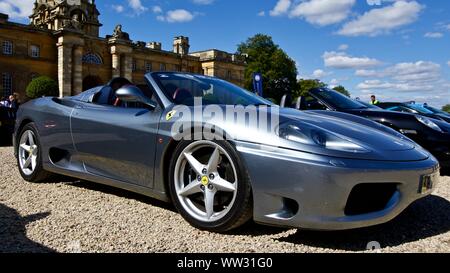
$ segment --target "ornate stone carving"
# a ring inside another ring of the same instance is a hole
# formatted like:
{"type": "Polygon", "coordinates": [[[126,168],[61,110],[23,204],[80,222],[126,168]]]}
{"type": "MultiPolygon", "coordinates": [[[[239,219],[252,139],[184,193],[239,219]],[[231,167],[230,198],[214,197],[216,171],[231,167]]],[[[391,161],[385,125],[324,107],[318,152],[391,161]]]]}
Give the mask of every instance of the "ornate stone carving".
{"type": "Polygon", "coordinates": [[[78,14],[74,14],[71,20],[65,20],[63,24],[63,28],[67,29],[80,30],[82,29],[82,22],[81,22],[78,14]]]}
{"type": "Polygon", "coordinates": [[[116,26],[114,30],[113,35],[112,37],[117,39],[130,40],[129,35],[128,33],[122,31],[122,25],[120,24],[116,26]]]}

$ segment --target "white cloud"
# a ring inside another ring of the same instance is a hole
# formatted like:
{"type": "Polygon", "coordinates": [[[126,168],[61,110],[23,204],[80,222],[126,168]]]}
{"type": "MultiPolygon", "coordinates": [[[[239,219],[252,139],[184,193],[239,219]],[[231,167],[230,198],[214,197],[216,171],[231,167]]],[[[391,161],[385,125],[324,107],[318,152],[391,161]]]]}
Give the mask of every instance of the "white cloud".
{"type": "Polygon", "coordinates": [[[158,14],[163,12],[162,8],[159,6],[155,6],[152,8],[152,12],[156,14],[158,14]]]}
{"type": "Polygon", "coordinates": [[[337,87],[339,83],[339,80],[337,79],[333,79],[329,82],[330,88],[332,88],[337,87]]]}
{"type": "Polygon", "coordinates": [[[308,22],[315,25],[324,26],[333,24],[341,22],[346,19],[347,19],[350,14],[352,8],[356,2],[356,0],[309,0],[307,1],[302,1],[290,11],[289,16],[292,18],[304,18],[308,22]]]}
{"type": "Polygon", "coordinates": [[[450,61],[448,61],[447,64],[450,68],[450,61]]]}
{"type": "Polygon", "coordinates": [[[371,70],[359,69],[360,70],[356,70],[355,75],[359,77],[382,77],[381,72],[375,70],[371,70]]]}
{"type": "Polygon", "coordinates": [[[112,7],[114,11],[118,13],[122,13],[124,10],[125,9],[124,6],[120,5],[113,5],[110,7],[112,7]]]}
{"type": "Polygon", "coordinates": [[[347,54],[343,52],[337,52],[334,51],[330,52],[325,52],[322,57],[324,61],[325,66],[338,69],[360,69],[378,66],[382,64],[382,62],[376,59],[365,57],[354,57],[347,54]]]}
{"type": "Polygon", "coordinates": [[[424,37],[428,38],[432,38],[436,39],[441,38],[444,36],[442,33],[438,32],[429,32],[425,34],[424,37]]]}
{"type": "Polygon", "coordinates": [[[13,0],[1,0],[0,3],[0,12],[3,13],[7,14],[12,19],[24,19],[31,15],[34,5],[35,0],[19,0],[21,1],[13,0]]]}
{"type": "Polygon", "coordinates": [[[333,72],[328,72],[321,69],[316,69],[311,76],[313,77],[311,78],[317,79],[321,79],[333,74],[333,72]]]}
{"type": "Polygon", "coordinates": [[[148,8],[142,5],[141,0],[128,0],[128,4],[129,6],[136,14],[140,14],[148,10],[148,8]]]}
{"type": "Polygon", "coordinates": [[[265,15],[265,11],[260,11],[257,15],[261,17],[264,17],[265,15]]]}
{"type": "Polygon", "coordinates": [[[395,65],[379,71],[375,70],[357,70],[355,73],[356,76],[363,77],[381,78],[388,77],[400,82],[414,82],[421,81],[419,82],[435,81],[440,78],[441,74],[440,75],[441,65],[431,62],[423,61],[414,62],[406,63],[399,63],[395,65]]]}
{"type": "Polygon", "coordinates": [[[207,5],[211,4],[216,0],[194,0],[192,1],[196,4],[203,5],[207,5]]]}
{"type": "Polygon", "coordinates": [[[371,70],[360,70],[356,71],[355,75],[362,77],[384,78],[384,80],[376,79],[367,80],[357,85],[357,88],[361,90],[385,90],[394,91],[415,92],[432,91],[441,90],[440,85],[446,82],[441,78],[441,66],[435,63],[426,61],[417,61],[419,62],[399,63],[381,71],[371,70]]]}
{"type": "Polygon", "coordinates": [[[421,82],[430,81],[434,81],[440,78],[440,73],[441,65],[431,62],[423,61],[419,61],[414,63],[399,63],[392,67],[387,69],[386,72],[389,75],[394,79],[398,81],[423,81],[421,82]]]}
{"type": "Polygon", "coordinates": [[[421,11],[424,7],[415,1],[395,1],[395,3],[386,7],[373,9],[365,13],[354,20],[347,23],[338,31],[338,34],[346,36],[376,36],[382,34],[389,33],[390,31],[415,22],[418,18],[421,11]]]}
{"type": "Polygon", "coordinates": [[[313,72],[312,77],[316,79],[321,79],[327,76],[333,74],[330,72],[325,72],[325,71],[321,69],[318,69],[313,72]]]}
{"type": "Polygon", "coordinates": [[[278,16],[286,14],[291,6],[291,0],[278,0],[278,1],[275,7],[270,11],[270,15],[273,16],[278,16]]]}
{"type": "Polygon", "coordinates": [[[345,44],[341,44],[338,48],[339,51],[345,51],[349,49],[349,45],[345,44]]]}
{"type": "Polygon", "coordinates": [[[420,84],[422,85],[407,83],[395,83],[387,81],[375,80],[368,80],[357,85],[357,88],[363,90],[381,90],[402,91],[410,92],[415,91],[430,91],[434,90],[434,85],[432,84],[420,84]]]}
{"type": "Polygon", "coordinates": [[[161,15],[157,16],[157,20],[162,21],[166,21],[170,23],[182,23],[191,21],[195,18],[195,14],[194,14],[189,11],[182,9],[178,9],[176,10],[172,10],[168,11],[166,15],[164,16],[161,15]]]}

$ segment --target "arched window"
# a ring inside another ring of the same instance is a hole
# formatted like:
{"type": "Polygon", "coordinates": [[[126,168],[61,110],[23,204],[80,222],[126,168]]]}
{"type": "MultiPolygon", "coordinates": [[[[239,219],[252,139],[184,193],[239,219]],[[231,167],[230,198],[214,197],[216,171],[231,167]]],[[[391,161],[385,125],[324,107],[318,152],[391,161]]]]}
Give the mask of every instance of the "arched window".
{"type": "Polygon", "coordinates": [[[101,65],[103,63],[101,57],[98,55],[93,53],[89,53],[85,55],[84,55],[82,59],[82,62],[88,64],[92,64],[101,65]]]}

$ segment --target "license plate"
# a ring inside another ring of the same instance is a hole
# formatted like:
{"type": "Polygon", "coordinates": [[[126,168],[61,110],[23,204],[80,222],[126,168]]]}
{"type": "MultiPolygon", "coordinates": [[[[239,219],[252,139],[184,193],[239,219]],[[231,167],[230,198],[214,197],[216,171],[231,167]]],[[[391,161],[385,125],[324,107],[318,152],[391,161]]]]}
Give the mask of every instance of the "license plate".
{"type": "Polygon", "coordinates": [[[439,178],[439,173],[434,173],[434,174],[422,176],[421,181],[419,187],[419,192],[420,194],[424,194],[428,193],[433,190],[437,183],[439,178]]]}

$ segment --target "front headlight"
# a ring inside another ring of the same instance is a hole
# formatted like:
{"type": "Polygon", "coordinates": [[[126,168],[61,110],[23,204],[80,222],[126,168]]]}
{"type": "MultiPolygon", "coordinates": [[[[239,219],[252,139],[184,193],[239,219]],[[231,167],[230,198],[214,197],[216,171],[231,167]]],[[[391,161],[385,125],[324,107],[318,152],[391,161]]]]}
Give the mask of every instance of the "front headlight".
{"type": "Polygon", "coordinates": [[[443,132],[441,128],[435,123],[430,119],[426,117],[422,116],[420,116],[416,115],[416,119],[423,124],[430,128],[439,132],[443,132]]]}
{"type": "Polygon", "coordinates": [[[311,125],[302,124],[300,125],[290,123],[286,123],[280,125],[278,129],[278,135],[282,138],[302,144],[309,145],[317,146],[328,149],[346,152],[359,153],[366,153],[371,152],[363,147],[348,140],[346,140],[332,133],[311,125]]]}

